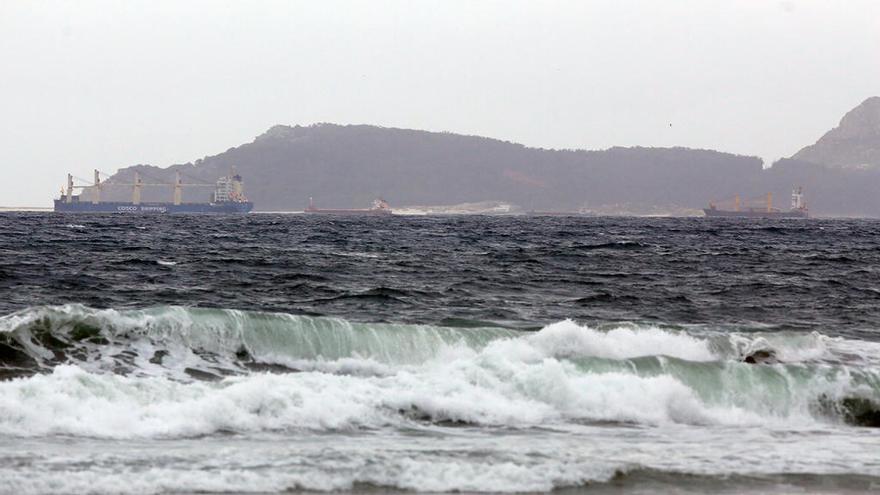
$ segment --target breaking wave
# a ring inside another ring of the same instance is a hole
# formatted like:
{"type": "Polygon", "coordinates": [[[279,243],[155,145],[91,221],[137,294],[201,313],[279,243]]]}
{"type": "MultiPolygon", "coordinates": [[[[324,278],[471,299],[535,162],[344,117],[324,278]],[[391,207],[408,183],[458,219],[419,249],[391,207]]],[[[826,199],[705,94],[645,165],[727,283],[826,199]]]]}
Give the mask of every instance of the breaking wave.
{"type": "Polygon", "coordinates": [[[602,422],[643,424],[800,425],[872,421],[880,402],[880,344],[828,337],[815,333],[728,333],[630,325],[590,328],[566,319],[533,333],[493,327],[460,328],[419,325],[356,323],[340,319],[229,310],[165,307],[126,311],[100,310],[73,305],[27,309],[0,318],[0,367],[7,380],[0,382],[0,435],[22,436],[69,435],[108,438],[169,438],[245,432],[297,430],[338,431],[392,427],[414,428],[467,425],[513,428],[564,427],[602,422]],[[748,364],[744,359],[759,352],[774,359],[763,364],[748,364]]]}
{"type": "Polygon", "coordinates": [[[142,310],[97,310],[78,305],[26,309],[0,318],[0,363],[8,372],[47,369],[59,364],[74,363],[88,370],[145,376],[160,375],[183,379],[189,374],[201,378],[220,377],[274,365],[299,370],[352,358],[377,364],[416,364],[432,357],[444,346],[459,345],[477,348],[495,339],[516,336],[517,332],[501,328],[460,329],[437,326],[353,323],[337,318],[319,318],[288,314],[177,307],[159,307],[142,310]]]}

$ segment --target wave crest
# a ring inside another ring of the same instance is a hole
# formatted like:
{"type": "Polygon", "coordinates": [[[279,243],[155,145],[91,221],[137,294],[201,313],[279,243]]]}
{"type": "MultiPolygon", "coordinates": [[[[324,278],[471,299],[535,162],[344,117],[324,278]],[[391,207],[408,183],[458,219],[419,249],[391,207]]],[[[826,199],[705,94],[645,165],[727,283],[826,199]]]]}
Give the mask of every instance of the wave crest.
{"type": "Polygon", "coordinates": [[[601,331],[567,320],[549,325],[536,333],[497,328],[454,328],[433,326],[355,323],[339,319],[265,313],[172,307],[130,311],[96,310],[78,306],[35,308],[0,318],[0,365],[24,377],[0,383],[0,434],[33,435],[66,434],[105,437],[183,437],[229,432],[296,429],[327,430],[438,425],[478,425],[515,428],[606,422],[646,424],[678,423],[697,424],[813,424],[817,421],[870,421],[880,408],[880,369],[853,352],[863,343],[815,335],[697,333],[649,326],[622,325],[601,331]],[[771,365],[746,364],[741,353],[771,347],[784,362],[771,365]]]}

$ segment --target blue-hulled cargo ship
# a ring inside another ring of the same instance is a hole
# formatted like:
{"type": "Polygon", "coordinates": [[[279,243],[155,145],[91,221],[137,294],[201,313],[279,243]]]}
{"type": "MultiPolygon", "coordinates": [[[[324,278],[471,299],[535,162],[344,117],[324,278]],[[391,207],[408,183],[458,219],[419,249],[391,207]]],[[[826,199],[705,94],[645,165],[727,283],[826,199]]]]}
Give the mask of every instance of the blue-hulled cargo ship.
{"type": "Polygon", "coordinates": [[[242,214],[250,212],[253,208],[253,203],[242,193],[243,187],[241,176],[235,173],[219,178],[215,184],[183,184],[179,172],[173,184],[145,184],[136,171],[134,183],[128,184],[112,183],[116,186],[123,185],[132,187],[132,200],[127,202],[113,201],[100,201],[101,189],[109,183],[101,181],[99,173],[96,169],[94,183],[88,186],[74,186],[72,175],[68,175],[67,188],[62,191],[61,197],[54,200],[54,211],[66,213],[117,213],[140,214],[172,214],[181,213],[204,214],[242,214]],[[141,191],[144,186],[167,186],[173,188],[173,200],[169,202],[141,202],[141,191]],[[199,203],[182,201],[182,187],[204,187],[213,185],[214,189],[210,202],[199,203]],[[89,190],[89,194],[73,194],[76,188],[89,190]]]}

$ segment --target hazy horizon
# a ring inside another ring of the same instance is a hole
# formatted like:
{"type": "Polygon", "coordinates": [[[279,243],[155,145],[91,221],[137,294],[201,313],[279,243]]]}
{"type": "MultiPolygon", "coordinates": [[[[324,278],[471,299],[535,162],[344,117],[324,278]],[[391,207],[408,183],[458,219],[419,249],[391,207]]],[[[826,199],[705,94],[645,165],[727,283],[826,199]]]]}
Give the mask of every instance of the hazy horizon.
{"type": "Polygon", "coordinates": [[[814,142],[852,108],[880,91],[880,71],[875,54],[880,42],[880,4],[868,1],[834,2],[516,2],[261,2],[226,4],[210,2],[11,2],[0,4],[0,52],[5,62],[0,158],[9,176],[0,190],[1,206],[48,206],[68,171],[87,178],[94,167],[109,172],[140,162],[165,167],[190,161],[248,142],[273,125],[362,124],[478,135],[544,148],[603,149],[614,146],[680,146],[759,156],[768,164],[814,142]]]}

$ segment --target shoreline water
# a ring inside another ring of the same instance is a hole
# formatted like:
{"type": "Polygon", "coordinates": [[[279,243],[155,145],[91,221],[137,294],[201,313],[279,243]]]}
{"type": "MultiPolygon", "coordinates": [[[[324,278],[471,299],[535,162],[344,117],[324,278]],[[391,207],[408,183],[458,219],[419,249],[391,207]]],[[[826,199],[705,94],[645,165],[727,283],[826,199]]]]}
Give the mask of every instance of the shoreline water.
{"type": "Polygon", "coordinates": [[[880,266],[880,221],[706,222],[700,219],[524,217],[327,218],[273,214],[235,217],[103,217],[8,213],[0,217],[0,409],[0,475],[6,482],[0,493],[422,493],[801,492],[859,493],[875,490],[880,476],[876,455],[880,429],[857,426],[858,408],[880,400],[880,339],[875,266],[880,266]]]}

